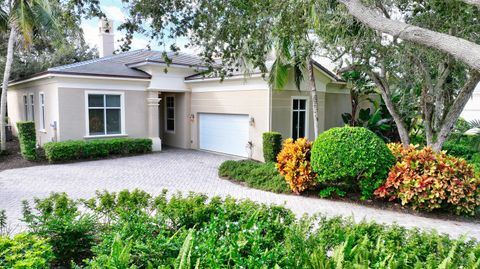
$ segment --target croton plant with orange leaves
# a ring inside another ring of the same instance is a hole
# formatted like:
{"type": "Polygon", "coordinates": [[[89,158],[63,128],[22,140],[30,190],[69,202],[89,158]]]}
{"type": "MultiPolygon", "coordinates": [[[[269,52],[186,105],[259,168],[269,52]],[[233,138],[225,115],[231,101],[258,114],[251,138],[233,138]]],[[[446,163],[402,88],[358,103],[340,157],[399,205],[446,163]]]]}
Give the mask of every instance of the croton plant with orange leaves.
{"type": "Polygon", "coordinates": [[[312,145],[313,143],[304,138],[300,138],[295,141],[291,138],[284,140],[282,151],[277,156],[277,162],[276,167],[281,175],[283,175],[290,188],[294,193],[298,194],[315,185],[316,183],[315,179],[316,175],[313,171],[310,162],[310,157],[312,145]]]}
{"type": "Polygon", "coordinates": [[[376,197],[387,198],[390,200],[400,200],[403,205],[410,205],[414,209],[429,211],[437,209],[444,209],[452,211],[458,214],[465,214],[474,215],[480,204],[480,175],[475,173],[474,167],[462,159],[447,155],[445,152],[436,153],[431,148],[427,147],[419,150],[416,146],[412,146],[405,148],[399,144],[388,144],[397,160],[397,164],[390,170],[386,183],[375,191],[376,197]]]}

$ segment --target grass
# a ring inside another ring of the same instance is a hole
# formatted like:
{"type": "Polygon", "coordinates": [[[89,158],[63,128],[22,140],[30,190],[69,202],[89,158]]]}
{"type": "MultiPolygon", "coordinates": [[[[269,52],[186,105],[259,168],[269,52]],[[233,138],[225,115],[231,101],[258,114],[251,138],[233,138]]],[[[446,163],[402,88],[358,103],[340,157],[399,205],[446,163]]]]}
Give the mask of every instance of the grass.
{"type": "Polygon", "coordinates": [[[277,193],[291,193],[291,192],[284,178],[278,173],[274,163],[262,163],[250,160],[246,160],[236,161],[230,160],[223,162],[219,168],[219,176],[227,178],[236,181],[245,183],[249,187],[277,193]]]}

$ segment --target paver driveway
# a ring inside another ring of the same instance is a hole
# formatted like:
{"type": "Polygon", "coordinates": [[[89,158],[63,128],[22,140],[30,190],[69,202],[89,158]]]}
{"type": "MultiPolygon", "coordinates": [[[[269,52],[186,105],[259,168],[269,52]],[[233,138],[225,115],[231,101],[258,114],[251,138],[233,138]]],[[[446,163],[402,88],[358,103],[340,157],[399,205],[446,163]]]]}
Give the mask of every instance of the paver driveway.
{"type": "Polygon", "coordinates": [[[204,193],[209,195],[232,196],[239,198],[247,198],[264,203],[284,204],[298,215],[317,212],[332,216],[336,215],[353,216],[357,222],[363,219],[376,221],[382,223],[396,223],[408,227],[419,227],[423,229],[435,228],[442,233],[447,233],[455,237],[464,234],[480,239],[480,224],[432,219],[395,212],[382,210],[346,203],[288,195],[281,195],[248,188],[218,178],[217,169],[220,163],[232,157],[191,150],[169,149],[163,152],[141,156],[70,164],[42,166],[10,170],[0,172],[0,208],[6,209],[11,223],[18,226],[21,213],[21,200],[47,196],[52,192],[65,192],[76,198],[85,198],[92,197],[97,190],[119,191],[126,188],[131,189],[138,188],[149,192],[154,195],[160,193],[162,189],[186,192],[192,191],[204,193]]]}

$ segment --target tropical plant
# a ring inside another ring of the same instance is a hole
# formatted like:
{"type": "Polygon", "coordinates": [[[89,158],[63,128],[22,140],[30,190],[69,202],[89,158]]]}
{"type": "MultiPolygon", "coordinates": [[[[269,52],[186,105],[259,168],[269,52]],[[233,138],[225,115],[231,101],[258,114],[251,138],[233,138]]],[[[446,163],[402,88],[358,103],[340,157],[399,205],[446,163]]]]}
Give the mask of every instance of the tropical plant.
{"type": "Polygon", "coordinates": [[[6,102],[8,87],[12,66],[15,47],[21,42],[25,48],[32,44],[34,37],[34,32],[39,29],[46,30],[54,29],[57,30],[55,21],[50,10],[50,4],[48,0],[14,0],[8,2],[8,6],[0,14],[0,18],[3,22],[2,24],[9,34],[6,59],[0,101],[0,150],[6,150],[6,144],[5,122],[6,112],[6,102]]]}
{"type": "Polygon", "coordinates": [[[312,143],[305,138],[300,138],[294,141],[291,137],[284,142],[283,147],[277,158],[277,162],[276,167],[281,175],[284,176],[286,181],[294,193],[298,194],[316,185],[316,173],[314,173],[310,163],[310,159],[312,143]]]}
{"type": "Polygon", "coordinates": [[[474,215],[480,204],[480,175],[475,173],[474,167],[470,165],[464,160],[450,156],[443,152],[437,153],[428,147],[421,149],[417,149],[414,145],[407,148],[397,144],[389,144],[389,147],[397,159],[397,163],[390,171],[386,183],[375,191],[376,196],[382,198],[386,198],[390,200],[399,200],[404,205],[408,205],[415,209],[430,211],[440,209],[448,210],[458,214],[465,214],[474,215]]]}

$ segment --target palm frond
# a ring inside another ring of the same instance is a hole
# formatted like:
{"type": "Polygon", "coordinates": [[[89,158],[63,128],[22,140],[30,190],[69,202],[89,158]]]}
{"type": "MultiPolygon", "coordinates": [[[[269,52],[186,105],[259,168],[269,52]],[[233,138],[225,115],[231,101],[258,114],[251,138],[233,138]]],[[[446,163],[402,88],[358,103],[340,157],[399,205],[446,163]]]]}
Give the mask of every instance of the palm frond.
{"type": "Polygon", "coordinates": [[[8,28],[8,21],[9,21],[7,12],[4,10],[0,8],[0,31],[6,31],[8,28]]]}
{"type": "Polygon", "coordinates": [[[274,62],[271,68],[271,70],[269,74],[269,82],[273,90],[280,90],[284,88],[288,82],[290,67],[288,64],[284,64],[277,58],[274,62]]]}
{"type": "Polygon", "coordinates": [[[18,33],[23,37],[23,43],[26,48],[33,43],[34,33],[36,30],[41,29],[42,31],[49,30],[54,34],[60,32],[58,25],[51,11],[50,5],[48,0],[15,0],[13,2],[10,21],[17,29],[18,33]]]}
{"type": "Polygon", "coordinates": [[[473,128],[480,128],[480,119],[475,119],[477,120],[473,120],[469,121],[470,126],[473,128]]]}

